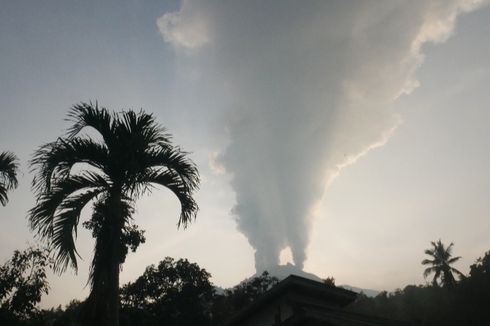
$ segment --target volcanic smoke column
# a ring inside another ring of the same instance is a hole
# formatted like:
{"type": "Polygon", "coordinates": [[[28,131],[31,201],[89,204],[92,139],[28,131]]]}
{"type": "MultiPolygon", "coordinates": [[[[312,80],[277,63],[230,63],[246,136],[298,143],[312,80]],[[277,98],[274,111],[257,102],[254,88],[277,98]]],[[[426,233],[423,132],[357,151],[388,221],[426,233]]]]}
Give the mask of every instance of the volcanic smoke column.
{"type": "Polygon", "coordinates": [[[183,67],[194,72],[209,95],[217,99],[217,106],[227,108],[222,114],[228,118],[229,145],[221,154],[221,161],[232,178],[232,186],[236,193],[236,205],[233,210],[240,230],[255,250],[256,268],[258,272],[278,264],[281,250],[290,246],[296,266],[303,268],[312,222],[312,210],[322,197],[325,189],[344,167],[353,163],[371,149],[385,144],[401,119],[389,109],[392,103],[402,94],[411,92],[418,84],[413,74],[423,61],[421,47],[424,42],[442,42],[450,35],[458,14],[476,8],[480,1],[467,0],[359,1],[196,1],[185,0],[178,11],[164,14],[157,22],[164,40],[173,45],[183,67]]]}

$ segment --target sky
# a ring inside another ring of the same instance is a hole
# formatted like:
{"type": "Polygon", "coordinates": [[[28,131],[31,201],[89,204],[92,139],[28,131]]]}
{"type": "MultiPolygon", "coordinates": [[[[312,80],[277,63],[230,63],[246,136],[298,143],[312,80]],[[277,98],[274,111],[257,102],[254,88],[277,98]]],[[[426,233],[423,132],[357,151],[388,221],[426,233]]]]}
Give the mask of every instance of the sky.
{"type": "MultiPolygon", "coordinates": [[[[112,110],[144,108],[172,133],[175,144],[190,152],[201,173],[201,186],[196,198],[201,208],[195,222],[186,230],[176,230],[180,204],[167,189],[160,189],[138,201],[135,222],[146,231],[147,242],[125,260],[120,282],[133,281],[148,266],[168,256],[189,259],[209,271],[215,284],[227,288],[269,266],[290,262],[321,277],[334,276],[336,283],[380,290],[393,290],[406,285],[424,283],[422,261],[431,241],[454,242],[454,253],[463,257],[455,266],[465,274],[473,262],[490,249],[490,201],[490,174],[487,170],[490,163],[490,91],[490,6],[480,1],[237,1],[66,1],[0,1],[0,150],[14,151],[21,160],[19,184],[6,207],[0,207],[0,262],[6,261],[15,249],[22,249],[36,242],[25,217],[35,202],[30,186],[33,177],[27,162],[37,147],[58,137],[70,126],[65,115],[72,104],[92,100],[112,110]]],[[[77,243],[82,259],[78,273],[49,274],[50,292],[40,304],[45,308],[88,295],[87,277],[93,246],[89,232],[80,226],[77,243]]],[[[82,216],[91,214],[88,206],[82,216]]]]}

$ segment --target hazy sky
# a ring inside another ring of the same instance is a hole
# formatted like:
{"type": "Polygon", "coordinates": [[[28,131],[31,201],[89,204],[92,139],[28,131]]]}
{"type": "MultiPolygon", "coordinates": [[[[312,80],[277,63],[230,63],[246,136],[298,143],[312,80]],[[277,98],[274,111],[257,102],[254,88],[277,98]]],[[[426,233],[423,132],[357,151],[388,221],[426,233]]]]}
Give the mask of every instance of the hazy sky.
{"type": "MultiPolygon", "coordinates": [[[[191,153],[203,177],[197,197],[201,209],[196,220],[187,230],[176,230],[179,204],[169,191],[160,190],[138,201],[136,221],[146,232],[147,242],[127,258],[121,277],[123,283],[137,278],[147,265],[160,261],[166,256],[185,257],[210,271],[217,286],[231,286],[277,260],[294,262],[321,277],[334,276],[337,283],[369,288],[391,290],[412,283],[422,283],[424,251],[434,239],[455,243],[454,253],[463,257],[456,265],[462,272],[490,247],[490,172],[490,91],[490,6],[478,5],[478,1],[451,0],[417,1],[177,1],[8,1],[0,1],[0,151],[13,150],[21,160],[20,185],[5,208],[0,206],[0,262],[9,258],[13,251],[34,242],[26,222],[26,212],[35,203],[30,188],[32,176],[26,163],[37,146],[56,139],[69,126],[64,119],[71,104],[95,99],[110,109],[145,108],[174,135],[175,142],[191,153]]],[[[73,298],[84,298],[88,292],[86,284],[93,243],[88,231],[79,228],[78,247],[83,258],[78,275],[70,271],[61,276],[50,275],[51,293],[43,298],[43,306],[62,304],[73,298]]]]}

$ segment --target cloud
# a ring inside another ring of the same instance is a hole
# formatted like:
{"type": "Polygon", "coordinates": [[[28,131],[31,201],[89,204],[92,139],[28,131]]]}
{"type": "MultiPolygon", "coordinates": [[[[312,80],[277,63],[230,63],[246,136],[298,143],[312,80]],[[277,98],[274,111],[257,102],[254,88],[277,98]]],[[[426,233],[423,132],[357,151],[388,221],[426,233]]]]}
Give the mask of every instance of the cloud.
{"type": "Polygon", "coordinates": [[[165,42],[167,42],[178,48],[191,49],[197,49],[205,45],[209,41],[207,20],[202,16],[202,12],[196,13],[192,2],[184,0],[180,11],[166,13],[157,20],[157,25],[165,42]]]}
{"type": "Polygon", "coordinates": [[[195,53],[183,62],[199,70],[206,96],[216,98],[226,117],[229,143],[220,156],[220,171],[224,168],[232,176],[231,183],[236,195],[235,215],[238,227],[255,250],[256,269],[260,271],[277,264],[281,250],[289,246],[296,266],[302,267],[305,261],[315,205],[322,199],[325,189],[341,171],[374,148],[385,145],[402,119],[390,108],[400,95],[409,93],[419,86],[414,74],[423,61],[422,45],[428,42],[443,42],[451,35],[458,15],[476,8],[482,1],[453,0],[375,1],[230,1],[222,2],[185,0],[178,12],[165,14],[158,21],[164,40],[178,49],[182,47],[195,53]]]}

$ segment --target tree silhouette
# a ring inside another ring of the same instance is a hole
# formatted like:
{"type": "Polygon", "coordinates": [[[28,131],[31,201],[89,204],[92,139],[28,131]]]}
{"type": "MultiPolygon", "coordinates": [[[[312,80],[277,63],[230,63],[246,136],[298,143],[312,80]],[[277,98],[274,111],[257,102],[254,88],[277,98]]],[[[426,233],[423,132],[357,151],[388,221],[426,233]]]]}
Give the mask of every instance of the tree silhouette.
{"type": "Polygon", "coordinates": [[[240,310],[249,305],[263,295],[280,282],[276,277],[272,276],[265,270],[263,273],[245,281],[230,289],[226,289],[223,294],[215,296],[212,309],[213,321],[213,325],[221,325],[221,323],[240,311],[240,310]]]}
{"type": "Polygon", "coordinates": [[[13,153],[7,152],[1,152],[0,155],[0,203],[3,207],[7,204],[8,200],[7,192],[11,190],[16,188],[18,184],[17,175],[18,162],[17,158],[13,153]]]}
{"type": "Polygon", "coordinates": [[[89,202],[93,203],[93,214],[87,224],[96,240],[89,278],[91,291],[83,311],[86,324],[110,326],[119,324],[119,278],[120,266],[124,261],[129,247],[134,251],[144,239],[133,223],[132,217],[135,201],[158,184],[170,189],[180,201],[181,211],[177,226],[185,227],[195,218],[198,207],[192,196],[199,183],[197,167],[187,157],[187,153],[172,145],[170,136],[155,120],[153,116],[142,111],[136,113],[130,110],[115,113],[93,104],[82,103],[72,107],[68,115],[73,124],[66,134],[55,141],[42,146],[35,152],[31,165],[36,173],[33,184],[37,197],[36,206],[31,209],[29,218],[32,229],[49,242],[55,254],[55,270],[61,273],[70,265],[77,270],[77,255],[75,240],[81,211],[89,202]],[[102,139],[98,141],[92,135],[95,130],[102,139]]]}
{"type": "Polygon", "coordinates": [[[456,282],[453,273],[457,274],[461,277],[465,276],[461,272],[450,265],[458,261],[462,257],[452,257],[452,253],[453,242],[446,248],[440,239],[438,242],[431,242],[432,248],[425,250],[425,254],[429,255],[433,259],[424,259],[422,262],[423,265],[430,265],[430,267],[426,268],[424,272],[424,278],[433,273],[435,274],[431,283],[435,286],[440,285],[446,287],[450,287],[454,286],[456,282]]]}
{"type": "Polygon", "coordinates": [[[32,315],[36,310],[35,305],[40,302],[43,294],[47,294],[49,289],[49,285],[47,281],[47,270],[50,266],[51,262],[48,251],[42,248],[34,247],[30,247],[23,251],[15,250],[13,256],[4,265],[0,265],[0,322],[8,315],[12,315],[24,319],[32,315]]]}
{"type": "Polygon", "coordinates": [[[156,265],[151,265],[146,268],[143,274],[134,281],[123,286],[121,290],[122,314],[131,325],[143,325],[142,319],[153,320],[155,325],[204,326],[209,325],[211,316],[210,310],[215,290],[209,279],[211,275],[204,269],[200,268],[196,263],[191,263],[186,259],[175,260],[167,257],[156,265]]]}

